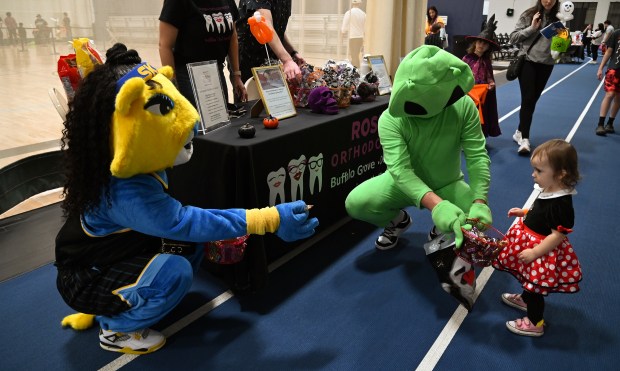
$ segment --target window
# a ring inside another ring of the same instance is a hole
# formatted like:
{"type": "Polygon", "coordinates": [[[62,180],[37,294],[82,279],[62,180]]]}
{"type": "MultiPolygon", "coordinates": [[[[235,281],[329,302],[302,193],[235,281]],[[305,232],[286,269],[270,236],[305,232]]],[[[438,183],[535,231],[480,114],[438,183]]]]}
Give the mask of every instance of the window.
{"type": "Polygon", "coordinates": [[[593,24],[596,28],[595,19],[594,20],[597,7],[597,2],[573,2],[575,7],[573,13],[574,19],[567,22],[567,26],[572,30],[570,31],[583,30],[587,24],[593,24]]]}
{"type": "Polygon", "coordinates": [[[610,2],[610,5],[608,13],[607,20],[610,20],[612,25],[616,29],[620,27],[620,2],[610,2]]]}

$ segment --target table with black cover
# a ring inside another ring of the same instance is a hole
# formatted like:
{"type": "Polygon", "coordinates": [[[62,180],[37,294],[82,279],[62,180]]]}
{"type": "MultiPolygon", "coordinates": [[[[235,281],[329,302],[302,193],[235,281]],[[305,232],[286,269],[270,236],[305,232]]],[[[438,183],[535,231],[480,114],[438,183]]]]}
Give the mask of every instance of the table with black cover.
{"type": "MultiPolygon", "coordinates": [[[[380,96],[373,102],[367,102],[341,109],[337,115],[316,114],[307,109],[297,109],[297,116],[281,120],[277,129],[267,129],[262,126],[262,118],[249,118],[249,113],[244,117],[232,121],[230,125],[193,139],[194,151],[191,162],[169,170],[170,193],[184,204],[207,208],[260,208],[301,199],[314,206],[309,214],[318,217],[320,224],[316,233],[327,230],[347,217],[344,202],[350,191],[363,181],[379,174],[385,170],[377,130],[378,118],[388,105],[389,96],[380,96]],[[256,129],[256,137],[249,139],[240,138],[237,128],[246,123],[252,123],[256,129]]],[[[267,265],[305,241],[286,243],[271,233],[264,236],[250,236],[243,262],[228,266],[204,263],[208,270],[221,277],[237,292],[252,292],[265,287],[267,280],[267,265]]]]}

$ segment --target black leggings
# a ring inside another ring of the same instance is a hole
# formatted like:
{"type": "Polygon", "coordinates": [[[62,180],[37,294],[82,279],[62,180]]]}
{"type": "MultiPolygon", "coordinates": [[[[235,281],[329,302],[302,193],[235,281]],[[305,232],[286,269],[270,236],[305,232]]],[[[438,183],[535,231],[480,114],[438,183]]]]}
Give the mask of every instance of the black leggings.
{"type": "Polygon", "coordinates": [[[527,305],[527,315],[531,322],[535,325],[543,319],[544,309],[545,304],[544,301],[544,296],[541,294],[534,293],[524,290],[521,296],[523,300],[527,305]]]}
{"type": "Polygon", "coordinates": [[[591,44],[590,47],[591,56],[593,61],[597,61],[598,54],[598,50],[600,46],[601,45],[597,45],[591,44]]]}
{"type": "Polygon", "coordinates": [[[519,77],[519,83],[521,95],[521,106],[519,119],[520,119],[518,129],[521,133],[523,139],[529,139],[530,135],[530,128],[532,123],[532,119],[537,102],[541,95],[552,72],[554,65],[549,65],[527,61],[526,59],[519,77]]]}

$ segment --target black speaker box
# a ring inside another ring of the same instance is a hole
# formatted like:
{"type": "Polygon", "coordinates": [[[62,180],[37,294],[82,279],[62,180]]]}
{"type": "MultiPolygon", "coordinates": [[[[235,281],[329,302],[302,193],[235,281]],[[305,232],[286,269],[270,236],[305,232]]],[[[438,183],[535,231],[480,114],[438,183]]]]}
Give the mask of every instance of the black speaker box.
{"type": "Polygon", "coordinates": [[[510,8],[508,8],[506,12],[506,15],[509,16],[509,17],[514,15],[514,9],[510,8]]]}

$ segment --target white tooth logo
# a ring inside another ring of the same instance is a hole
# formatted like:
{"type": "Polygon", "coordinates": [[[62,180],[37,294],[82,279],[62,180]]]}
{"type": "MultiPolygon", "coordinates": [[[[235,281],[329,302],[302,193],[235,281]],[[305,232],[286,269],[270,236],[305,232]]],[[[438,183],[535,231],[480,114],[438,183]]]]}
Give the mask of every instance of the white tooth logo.
{"type": "Polygon", "coordinates": [[[299,199],[303,199],[303,176],[305,169],[306,163],[306,159],[305,155],[301,155],[297,160],[293,159],[289,161],[288,168],[289,177],[291,181],[291,201],[295,201],[299,199]],[[298,189],[300,194],[298,199],[297,197],[297,193],[298,189]]]}
{"type": "Polygon", "coordinates": [[[228,27],[231,31],[233,29],[234,25],[234,23],[233,18],[231,13],[225,13],[224,18],[225,16],[226,22],[228,23],[228,27]]]}
{"type": "Polygon", "coordinates": [[[286,170],[282,167],[276,171],[270,172],[267,177],[267,181],[270,192],[269,201],[269,206],[276,206],[276,200],[279,196],[280,202],[278,203],[284,203],[285,199],[284,186],[286,178],[286,170]]]}
{"type": "Polygon", "coordinates": [[[310,157],[308,162],[308,166],[310,170],[309,185],[311,194],[314,194],[314,190],[316,181],[318,180],[318,191],[320,194],[322,187],[322,173],[323,159],[323,155],[321,152],[319,155],[310,157]]]}
{"type": "Polygon", "coordinates": [[[203,14],[204,20],[205,18],[206,27],[207,31],[215,30],[215,26],[213,22],[213,18],[209,15],[203,14]]]}
{"type": "Polygon", "coordinates": [[[223,34],[226,30],[226,26],[224,22],[224,15],[220,12],[212,14],[213,20],[215,23],[216,28],[218,32],[218,33],[223,34]]]}

